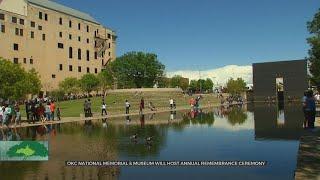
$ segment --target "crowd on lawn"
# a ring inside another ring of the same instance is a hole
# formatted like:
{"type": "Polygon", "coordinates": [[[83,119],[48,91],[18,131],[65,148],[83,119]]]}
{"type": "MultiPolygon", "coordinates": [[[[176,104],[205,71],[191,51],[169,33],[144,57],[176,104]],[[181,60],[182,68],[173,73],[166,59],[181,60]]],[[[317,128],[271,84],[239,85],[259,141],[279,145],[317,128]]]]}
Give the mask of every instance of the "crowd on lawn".
{"type": "MultiPolygon", "coordinates": [[[[31,100],[27,100],[24,102],[27,121],[28,121],[28,123],[34,122],[33,123],[37,122],[54,121],[57,116],[56,120],[61,120],[61,111],[59,107],[56,107],[55,102],[54,100],[47,97],[43,97],[45,98],[35,98],[31,100]]],[[[21,123],[21,116],[20,105],[21,103],[14,101],[2,101],[0,104],[0,124],[1,126],[20,125],[21,123]]]]}

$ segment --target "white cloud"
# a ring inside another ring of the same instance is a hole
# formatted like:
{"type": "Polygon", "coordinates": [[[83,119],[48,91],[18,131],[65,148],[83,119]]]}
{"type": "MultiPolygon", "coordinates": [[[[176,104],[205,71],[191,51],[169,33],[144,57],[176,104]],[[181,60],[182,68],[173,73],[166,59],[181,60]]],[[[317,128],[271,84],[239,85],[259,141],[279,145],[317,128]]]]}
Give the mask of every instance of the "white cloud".
{"type": "Polygon", "coordinates": [[[220,68],[202,71],[201,71],[199,75],[199,71],[195,70],[182,70],[171,72],[167,72],[167,77],[172,77],[175,75],[180,75],[184,77],[189,78],[189,80],[197,80],[201,77],[202,79],[211,78],[215,84],[224,85],[225,85],[229,78],[241,78],[245,80],[247,84],[252,84],[252,66],[243,66],[233,65],[229,65],[220,68]]]}

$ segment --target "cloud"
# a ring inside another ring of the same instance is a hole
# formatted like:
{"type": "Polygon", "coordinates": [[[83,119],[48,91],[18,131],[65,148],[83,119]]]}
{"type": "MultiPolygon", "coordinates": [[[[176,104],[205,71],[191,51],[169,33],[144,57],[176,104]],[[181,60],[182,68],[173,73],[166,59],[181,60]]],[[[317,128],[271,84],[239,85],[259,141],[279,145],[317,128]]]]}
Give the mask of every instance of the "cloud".
{"type": "Polygon", "coordinates": [[[189,80],[198,80],[201,76],[201,79],[205,79],[208,78],[212,79],[215,84],[221,85],[225,85],[229,78],[242,78],[248,84],[252,84],[252,66],[243,66],[233,65],[229,65],[220,68],[202,71],[199,74],[199,71],[195,70],[182,70],[171,72],[167,72],[167,77],[172,77],[175,75],[180,75],[184,77],[189,78],[189,80]]]}

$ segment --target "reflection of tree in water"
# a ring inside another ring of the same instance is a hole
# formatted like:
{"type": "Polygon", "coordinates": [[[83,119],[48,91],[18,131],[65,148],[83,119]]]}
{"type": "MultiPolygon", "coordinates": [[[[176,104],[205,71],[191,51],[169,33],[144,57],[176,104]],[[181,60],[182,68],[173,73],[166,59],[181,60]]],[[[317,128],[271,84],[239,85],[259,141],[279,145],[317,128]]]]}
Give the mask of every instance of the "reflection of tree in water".
{"type": "Polygon", "coordinates": [[[195,111],[191,111],[184,114],[183,115],[183,119],[181,122],[177,123],[175,123],[171,125],[174,130],[179,132],[183,131],[184,128],[190,124],[193,125],[206,125],[211,126],[213,125],[215,120],[213,112],[203,112],[195,111]]]}
{"type": "Polygon", "coordinates": [[[233,126],[235,126],[237,124],[241,125],[242,124],[247,120],[247,114],[240,108],[242,107],[232,107],[229,112],[228,110],[227,118],[229,123],[233,126]]]}

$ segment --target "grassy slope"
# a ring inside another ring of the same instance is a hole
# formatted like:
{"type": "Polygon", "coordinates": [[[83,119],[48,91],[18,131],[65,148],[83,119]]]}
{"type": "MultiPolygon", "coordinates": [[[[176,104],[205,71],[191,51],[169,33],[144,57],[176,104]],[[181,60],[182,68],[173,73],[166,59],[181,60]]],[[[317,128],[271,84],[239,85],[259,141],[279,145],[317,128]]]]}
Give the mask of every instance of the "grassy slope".
{"type": "MultiPolygon", "coordinates": [[[[157,109],[167,109],[168,107],[170,97],[175,99],[178,107],[182,107],[184,106],[188,107],[188,102],[190,98],[189,96],[184,96],[180,93],[172,92],[146,92],[141,95],[136,95],[132,93],[125,93],[109,94],[106,99],[107,111],[113,114],[117,114],[124,113],[125,110],[124,105],[125,100],[128,99],[131,104],[130,112],[137,112],[139,108],[139,103],[142,96],[145,100],[145,108],[147,108],[150,101],[155,105],[157,109]]],[[[56,106],[60,106],[61,110],[61,117],[79,117],[82,112],[83,114],[83,104],[85,99],[80,99],[78,100],[64,101],[56,103],[56,106]]],[[[102,97],[91,98],[92,106],[92,112],[100,113],[101,109],[102,97]]],[[[209,103],[216,103],[218,102],[215,96],[207,95],[202,102],[203,106],[209,103]]],[[[25,117],[25,113],[24,106],[21,106],[22,117],[25,117]]]]}

